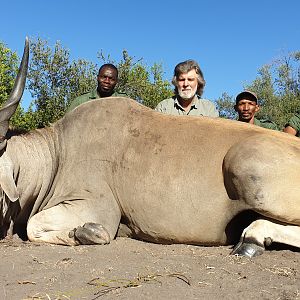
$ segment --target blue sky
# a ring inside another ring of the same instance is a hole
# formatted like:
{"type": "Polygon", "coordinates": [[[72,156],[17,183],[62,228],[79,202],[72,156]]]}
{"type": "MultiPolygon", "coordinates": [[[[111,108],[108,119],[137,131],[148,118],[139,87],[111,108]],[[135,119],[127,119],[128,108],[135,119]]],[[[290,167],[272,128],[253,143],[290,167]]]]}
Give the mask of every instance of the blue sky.
{"type": "MultiPolygon", "coordinates": [[[[137,59],[143,58],[145,64],[162,63],[165,79],[170,80],[174,68],[177,63],[187,59],[196,59],[203,71],[207,83],[203,97],[214,101],[225,92],[233,96],[243,89],[243,85],[254,80],[260,67],[291,51],[300,51],[300,0],[276,0],[229,1],[173,0],[131,1],[75,0],[39,0],[11,0],[1,1],[0,38],[10,49],[22,55],[25,36],[46,38],[52,47],[58,39],[69,50],[73,59],[83,58],[101,64],[96,55],[101,50],[116,61],[120,61],[123,48],[128,50],[129,54],[137,59]]],[[[26,92],[21,103],[26,107],[31,98],[26,92]]]]}

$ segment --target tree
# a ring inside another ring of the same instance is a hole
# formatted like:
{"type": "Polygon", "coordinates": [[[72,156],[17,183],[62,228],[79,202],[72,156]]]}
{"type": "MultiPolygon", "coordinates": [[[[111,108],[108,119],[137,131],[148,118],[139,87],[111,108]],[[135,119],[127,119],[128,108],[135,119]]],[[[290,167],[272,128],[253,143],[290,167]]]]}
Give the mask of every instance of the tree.
{"type": "Polygon", "coordinates": [[[63,116],[71,100],[75,97],[90,90],[91,86],[95,86],[96,71],[96,67],[93,63],[80,59],[76,61],[70,61],[70,55],[69,51],[61,46],[60,42],[56,41],[53,52],[48,43],[39,38],[35,41],[31,41],[31,58],[28,75],[28,88],[32,95],[35,99],[33,103],[35,108],[34,119],[37,127],[42,127],[50,124],[63,116]]]}
{"type": "Polygon", "coordinates": [[[7,100],[14,84],[18,68],[18,57],[16,53],[11,51],[3,42],[0,42],[0,84],[1,82],[0,89],[0,104],[7,100]]]}
{"type": "Polygon", "coordinates": [[[123,56],[121,61],[117,63],[110,59],[110,56],[105,57],[102,50],[98,56],[104,63],[112,63],[116,65],[119,71],[119,82],[116,88],[119,92],[124,92],[131,98],[136,100],[142,103],[146,106],[153,108],[162,100],[170,97],[173,93],[170,84],[167,80],[163,80],[163,70],[161,64],[156,63],[149,67],[143,63],[143,58],[135,61],[134,57],[130,56],[126,50],[123,50],[123,56]]]}
{"type": "MultiPolygon", "coordinates": [[[[13,87],[17,74],[19,63],[19,59],[16,53],[11,50],[2,42],[0,42],[0,101],[0,106],[8,99],[13,87]]],[[[26,129],[30,129],[30,126],[27,126],[27,121],[24,122],[25,118],[29,119],[30,112],[25,116],[25,111],[19,106],[11,120],[10,125],[11,128],[18,128],[20,127],[26,129]]]]}
{"type": "MultiPolygon", "coordinates": [[[[261,108],[257,116],[259,118],[266,118],[276,123],[281,129],[287,121],[295,112],[300,110],[300,52],[295,52],[285,55],[278,60],[274,60],[270,65],[265,65],[259,69],[257,78],[249,84],[244,86],[244,88],[255,92],[258,96],[261,108]]],[[[225,93],[216,101],[222,117],[232,118],[236,117],[233,113],[234,97],[225,93]]]]}
{"type": "Polygon", "coordinates": [[[234,97],[230,96],[225,92],[224,92],[221,97],[216,100],[217,107],[219,111],[220,117],[228,119],[235,119],[237,116],[237,114],[234,109],[235,101],[234,97]]]}
{"type": "Polygon", "coordinates": [[[268,118],[278,124],[282,128],[290,117],[297,111],[300,109],[300,67],[299,52],[286,54],[278,60],[274,60],[272,64],[263,66],[259,71],[259,76],[250,84],[245,87],[257,93],[258,97],[260,100],[261,109],[258,115],[258,117],[268,118]]]}
{"type": "MultiPolygon", "coordinates": [[[[43,127],[55,121],[63,116],[71,100],[80,95],[91,90],[96,84],[96,78],[98,70],[97,65],[86,60],[70,61],[70,51],[66,49],[57,41],[53,51],[46,41],[39,39],[31,42],[31,58],[28,75],[28,88],[34,100],[28,114],[23,116],[23,121],[18,123],[25,125],[26,120],[38,127],[43,127]]],[[[171,96],[172,92],[169,82],[163,79],[163,71],[161,65],[155,64],[149,68],[141,62],[142,60],[134,61],[133,57],[129,56],[125,49],[123,52],[123,58],[119,63],[115,63],[119,71],[119,82],[117,86],[117,91],[125,92],[130,97],[150,107],[155,107],[157,103],[163,99],[171,96]]],[[[100,52],[100,59],[104,62],[111,62],[109,55],[107,58],[100,52]]]]}

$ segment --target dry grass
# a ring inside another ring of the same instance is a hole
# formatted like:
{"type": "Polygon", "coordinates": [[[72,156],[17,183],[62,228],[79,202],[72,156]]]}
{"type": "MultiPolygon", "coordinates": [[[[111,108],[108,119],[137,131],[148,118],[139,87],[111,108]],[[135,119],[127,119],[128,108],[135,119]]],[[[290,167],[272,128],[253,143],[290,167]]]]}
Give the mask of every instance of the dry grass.
{"type": "Polygon", "coordinates": [[[88,282],[88,285],[96,286],[99,290],[94,293],[95,297],[91,299],[96,299],[109,293],[113,291],[129,288],[136,288],[141,286],[144,284],[155,283],[162,284],[161,279],[164,277],[171,277],[176,278],[182,281],[188,285],[191,285],[189,280],[184,274],[178,273],[169,273],[165,274],[157,274],[139,275],[133,279],[116,279],[103,281],[99,278],[95,278],[88,282]]]}

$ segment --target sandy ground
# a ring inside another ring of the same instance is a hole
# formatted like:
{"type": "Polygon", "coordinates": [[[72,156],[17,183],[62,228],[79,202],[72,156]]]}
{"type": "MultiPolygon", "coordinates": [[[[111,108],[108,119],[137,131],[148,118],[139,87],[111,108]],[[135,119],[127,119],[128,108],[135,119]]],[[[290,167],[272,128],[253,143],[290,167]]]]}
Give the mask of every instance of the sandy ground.
{"type": "Polygon", "coordinates": [[[73,247],[34,243],[12,240],[6,240],[0,241],[1,258],[0,267],[1,272],[0,289],[0,299],[134,299],[300,299],[300,252],[289,250],[277,250],[267,251],[261,256],[252,259],[229,255],[232,247],[202,247],[186,245],[160,245],[148,243],[127,238],[118,238],[109,245],[101,246],[81,246],[73,247]]]}

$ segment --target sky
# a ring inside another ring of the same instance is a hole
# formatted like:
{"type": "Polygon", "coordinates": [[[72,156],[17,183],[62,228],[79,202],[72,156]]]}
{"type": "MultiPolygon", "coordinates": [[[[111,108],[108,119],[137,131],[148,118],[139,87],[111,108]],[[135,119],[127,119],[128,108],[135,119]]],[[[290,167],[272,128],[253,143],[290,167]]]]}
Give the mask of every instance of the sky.
{"type": "MultiPolygon", "coordinates": [[[[0,39],[11,50],[22,56],[25,37],[47,39],[49,46],[54,46],[56,41],[60,41],[63,47],[70,50],[71,60],[82,58],[93,62],[100,66],[102,62],[96,56],[101,50],[117,62],[122,58],[122,52],[125,48],[131,56],[141,59],[149,66],[160,62],[164,71],[164,79],[171,81],[175,64],[188,59],[195,59],[203,71],[206,82],[203,98],[215,101],[225,92],[232,97],[243,90],[244,86],[252,82],[257,76],[260,68],[287,53],[300,50],[300,0],[256,0],[240,1],[164,0],[116,0],[112,1],[94,0],[9,0],[1,0],[0,39]]],[[[22,106],[26,107],[32,99],[28,92],[23,95],[22,106]]]]}

